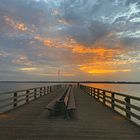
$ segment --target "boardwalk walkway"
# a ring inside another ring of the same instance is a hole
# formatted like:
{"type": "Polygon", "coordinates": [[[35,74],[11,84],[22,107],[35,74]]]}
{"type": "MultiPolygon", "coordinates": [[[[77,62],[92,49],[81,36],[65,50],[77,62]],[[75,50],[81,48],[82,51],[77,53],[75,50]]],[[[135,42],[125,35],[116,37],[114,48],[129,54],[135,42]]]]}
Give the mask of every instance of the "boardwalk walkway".
{"type": "Polygon", "coordinates": [[[52,99],[57,95],[54,93],[46,95],[37,100],[11,111],[5,114],[0,115],[0,140],[140,140],[140,129],[111,110],[108,109],[88,95],[83,93],[80,89],[76,88],[75,87],[74,92],[76,100],[76,108],[77,108],[74,119],[68,120],[64,119],[62,116],[52,119],[48,119],[48,111],[44,108],[49,102],[52,99]]]}

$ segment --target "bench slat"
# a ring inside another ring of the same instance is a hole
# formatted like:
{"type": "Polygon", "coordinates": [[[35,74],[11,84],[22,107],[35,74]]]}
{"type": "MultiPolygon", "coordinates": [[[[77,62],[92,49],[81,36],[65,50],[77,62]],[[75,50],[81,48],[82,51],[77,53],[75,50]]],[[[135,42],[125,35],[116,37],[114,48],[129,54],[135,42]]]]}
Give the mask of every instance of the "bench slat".
{"type": "Polygon", "coordinates": [[[69,99],[70,91],[71,93],[71,88],[69,88],[64,98],[64,102],[66,107],[67,107],[69,99]]]}
{"type": "Polygon", "coordinates": [[[68,102],[67,110],[76,109],[75,100],[73,90],[73,89],[72,87],[69,97],[69,104],[68,102]]]}

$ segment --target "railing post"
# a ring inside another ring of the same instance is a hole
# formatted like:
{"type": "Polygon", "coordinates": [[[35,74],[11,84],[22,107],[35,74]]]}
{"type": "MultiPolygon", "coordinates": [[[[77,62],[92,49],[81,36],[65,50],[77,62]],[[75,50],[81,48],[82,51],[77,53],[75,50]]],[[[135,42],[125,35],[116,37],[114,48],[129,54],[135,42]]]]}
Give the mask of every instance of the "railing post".
{"type": "Polygon", "coordinates": [[[91,97],[92,95],[93,90],[91,86],[91,88],[91,97]]]}
{"type": "Polygon", "coordinates": [[[88,87],[88,93],[90,96],[90,87],[88,87]]]}
{"type": "Polygon", "coordinates": [[[103,102],[105,105],[105,91],[103,91],[102,95],[103,93],[103,102]]]}
{"type": "Polygon", "coordinates": [[[34,92],[34,99],[38,98],[37,97],[37,89],[35,87],[34,92]]]}
{"type": "Polygon", "coordinates": [[[93,94],[92,93],[92,89],[91,91],[92,88],[90,86],[89,91],[89,95],[93,94]]]}
{"type": "Polygon", "coordinates": [[[131,117],[129,111],[131,110],[130,105],[130,98],[128,97],[125,98],[126,104],[126,110],[127,108],[126,113],[126,117],[130,119],[131,117]],[[127,111],[128,109],[128,113],[127,111]]]}
{"type": "Polygon", "coordinates": [[[98,99],[98,101],[100,97],[99,94],[100,90],[98,89],[97,88],[98,99]]]}
{"type": "Polygon", "coordinates": [[[17,92],[14,92],[14,102],[13,107],[16,107],[17,105],[17,92]]]}
{"type": "Polygon", "coordinates": [[[50,86],[47,87],[47,92],[50,93],[50,86]]]}
{"type": "Polygon", "coordinates": [[[89,96],[91,93],[91,88],[89,86],[89,96]]]}
{"type": "Polygon", "coordinates": [[[111,106],[114,111],[114,101],[115,97],[114,93],[111,93],[112,98],[111,101],[112,102],[111,106]]]}
{"type": "Polygon", "coordinates": [[[49,92],[49,87],[47,85],[47,95],[49,92]]]}
{"type": "Polygon", "coordinates": [[[44,87],[44,96],[46,93],[46,87],[44,87]]]}
{"type": "Polygon", "coordinates": [[[42,96],[42,88],[38,88],[40,89],[40,96],[42,96]]]}
{"type": "Polygon", "coordinates": [[[91,96],[93,96],[93,88],[91,88],[91,96]]]}
{"type": "Polygon", "coordinates": [[[29,101],[29,90],[27,90],[26,93],[26,103],[30,102],[29,101]]]}
{"type": "Polygon", "coordinates": [[[49,94],[50,93],[52,92],[52,87],[50,86],[49,94]]]}
{"type": "Polygon", "coordinates": [[[95,96],[95,92],[96,92],[94,87],[93,91],[94,95],[94,98],[97,98],[95,96]]]}

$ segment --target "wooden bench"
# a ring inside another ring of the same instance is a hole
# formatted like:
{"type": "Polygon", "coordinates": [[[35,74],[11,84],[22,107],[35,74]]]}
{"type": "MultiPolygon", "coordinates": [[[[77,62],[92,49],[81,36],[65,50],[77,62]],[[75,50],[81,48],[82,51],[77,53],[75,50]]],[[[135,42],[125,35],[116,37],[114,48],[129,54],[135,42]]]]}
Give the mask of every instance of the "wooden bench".
{"type": "Polygon", "coordinates": [[[55,117],[54,116],[57,111],[62,111],[61,108],[63,108],[65,112],[65,117],[68,118],[71,116],[71,111],[76,109],[74,96],[73,93],[73,88],[71,87],[67,87],[69,88],[62,89],[57,97],[52,100],[45,108],[49,110],[50,112],[50,116],[51,116],[55,117]]]}
{"type": "Polygon", "coordinates": [[[76,109],[75,100],[72,86],[70,89],[69,87],[68,93],[67,91],[66,95],[64,99],[64,102],[66,107],[65,114],[67,118],[68,118],[72,117],[73,111],[74,110],[76,109]]]}
{"type": "Polygon", "coordinates": [[[68,89],[69,88],[63,88],[57,92],[60,93],[45,107],[46,110],[47,108],[50,112],[50,116],[54,116],[55,111],[57,111],[57,105],[62,102],[63,102],[64,98],[65,95],[68,89]]]}

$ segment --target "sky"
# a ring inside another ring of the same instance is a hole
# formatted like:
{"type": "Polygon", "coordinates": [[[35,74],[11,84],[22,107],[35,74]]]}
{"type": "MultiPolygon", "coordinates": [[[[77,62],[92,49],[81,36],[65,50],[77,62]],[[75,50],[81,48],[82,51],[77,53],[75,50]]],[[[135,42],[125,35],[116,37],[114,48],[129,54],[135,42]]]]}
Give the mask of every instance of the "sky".
{"type": "Polygon", "coordinates": [[[0,81],[15,80],[20,81],[31,80],[29,81],[54,80],[71,80],[75,81],[82,80],[107,81],[140,81],[140,0],[0,0],[0,81]]]}

